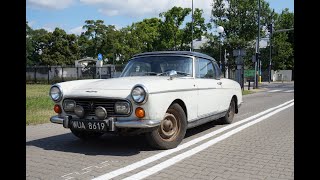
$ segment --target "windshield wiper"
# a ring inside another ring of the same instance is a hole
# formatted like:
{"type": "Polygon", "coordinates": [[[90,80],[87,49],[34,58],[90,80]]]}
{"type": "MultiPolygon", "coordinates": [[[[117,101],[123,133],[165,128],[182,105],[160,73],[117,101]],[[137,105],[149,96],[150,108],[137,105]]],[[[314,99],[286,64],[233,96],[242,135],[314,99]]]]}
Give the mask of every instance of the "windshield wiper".
{"type": "MultiPolygon", "coordinates": [[[[191,74],[185,72],[179,71],[175,71],[178,75],[191,76],[191,74]]],[[[166,71],[166,72],[156,74],[158,75],[156,76],[161,76],[167,74],[165,75],[169,75],[170,71],[166,71]]]]}
{"type": "Polygon", "coordinates": [[[144,72],[144,75],[158,75],[158,73],[154,72],[144,72]]]}

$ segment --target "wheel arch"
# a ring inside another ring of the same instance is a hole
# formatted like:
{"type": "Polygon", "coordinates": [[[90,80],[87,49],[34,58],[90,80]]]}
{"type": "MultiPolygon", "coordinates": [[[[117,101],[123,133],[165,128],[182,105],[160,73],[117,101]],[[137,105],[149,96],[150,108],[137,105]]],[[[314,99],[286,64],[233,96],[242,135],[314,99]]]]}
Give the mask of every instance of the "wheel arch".
{"type": "Polygon", "coordinates": [[[235,102],[235,112],[237,115],[238,111],[238,100],[236,95],[233,95],[231,100],[234,100],[235,102]]]}
{"type": "Polygon", "coordinates": [[[185,115],[186,115],[186,119],[188,119],[188,115],[186,106],[184,102],[185,101],[183,101],[180,99],[175,99],[170,105],[168,108],[173,104],[176,103],[180,105],[184,111],[185,115]]]}

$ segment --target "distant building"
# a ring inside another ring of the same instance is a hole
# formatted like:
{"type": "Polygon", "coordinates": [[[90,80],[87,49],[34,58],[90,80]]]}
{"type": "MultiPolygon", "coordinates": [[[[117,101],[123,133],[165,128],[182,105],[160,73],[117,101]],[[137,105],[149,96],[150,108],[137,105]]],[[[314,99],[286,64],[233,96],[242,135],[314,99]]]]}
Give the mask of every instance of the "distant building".
{"type": "Polygon", "coordinates": [[[199,51],[201,47],[205,44],[209,42],[209,39],[207,37],[203,36],[200,37],[202,38],[194,39],[193,42],[193,48],[195,51],[199,51]]]}
{"type": "Polygon", "coordinates": [[[92,63],[96,64],[98,60],[96,59],[91,58],[93,57],[85,57],[87,58],[80,59],[75,61],[75,66],[78,67],[83,67],[88,66],[88,65],[91,61],[91,65],[92,63]]]}
{"type": "MultiPolygon", "coordinates": [[[[201,47],[205,44],[209,42],[209,39],[207,37],[203,36],[200,36],[202,37],[198,39],[194,39],[193,42],[193,48],[195,51],[199,51],[201,47]]],[[[260,39],[259,48],[266,48],[268,44],[268,42],[269,40],[265,38],[261,38],[263,39],[260,39]]],[[[256,46],[256,40],[252,41],[251,40],[250,47],[255,48],[256,46]]]]}

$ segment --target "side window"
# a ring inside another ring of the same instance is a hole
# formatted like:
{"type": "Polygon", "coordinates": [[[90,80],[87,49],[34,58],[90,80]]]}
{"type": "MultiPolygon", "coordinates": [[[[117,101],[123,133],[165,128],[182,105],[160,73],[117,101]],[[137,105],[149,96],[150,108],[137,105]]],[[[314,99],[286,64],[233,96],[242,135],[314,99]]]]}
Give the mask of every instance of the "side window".
{"type": "Polygon", "coordinates": [[[215,79],[216,77],[216,71],[214,67],[213,66],[212,62],[209,60],[198,58],[196,62],[196,78],[204,78],[215,79]]]}
{"type": "Polygon", "coordinates": [[[214,67],[215,67],[217,80],[218,78],[219,80],[222,76],[222,74],[221,70],[216,62],[213,62],[214,67]]]}

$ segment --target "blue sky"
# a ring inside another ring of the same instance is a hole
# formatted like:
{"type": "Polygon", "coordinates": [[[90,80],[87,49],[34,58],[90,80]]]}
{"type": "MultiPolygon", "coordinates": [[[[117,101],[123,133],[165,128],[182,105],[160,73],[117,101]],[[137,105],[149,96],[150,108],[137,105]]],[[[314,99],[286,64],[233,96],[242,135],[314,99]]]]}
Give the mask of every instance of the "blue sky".
{"type": "MultiPolygon", "coordinates": [[[[99,19],[104,20],[104,24],[110,24],[114,25],[118,28],[124,27],[134,22],[140,21],[145,18],[158,17],[159,13],[166,11],[174,6],[189,7],[191,8],[192,0],[26,0],[26,19],[31,27],[35,29],[43,28],[51,32],[56,27],[62,28],[68,33],[80,34],[85,20],[91,19],[95,20],[99,19]]],[[[294,0],[266,0],[275,11],[279,13],[284,9],[288,8],[290,12],[294,12],[294,0]]],[[[209,20],[212,0],[194,0],[194,8],[199,8],[204,10],[204,16],[207,22],[209,20]]]]}

